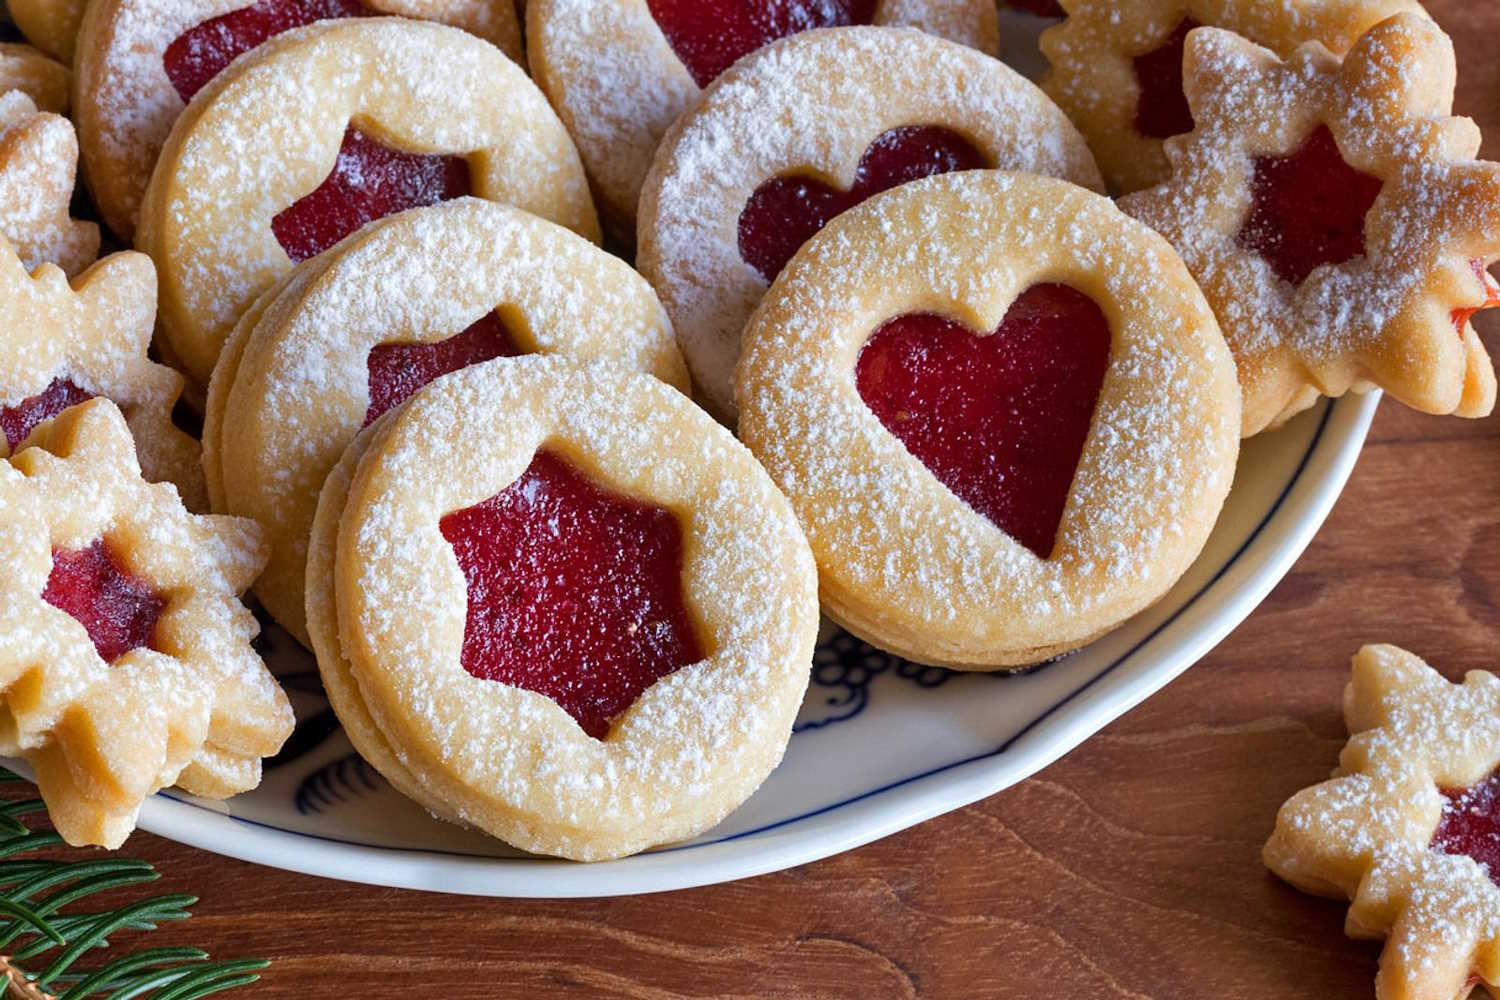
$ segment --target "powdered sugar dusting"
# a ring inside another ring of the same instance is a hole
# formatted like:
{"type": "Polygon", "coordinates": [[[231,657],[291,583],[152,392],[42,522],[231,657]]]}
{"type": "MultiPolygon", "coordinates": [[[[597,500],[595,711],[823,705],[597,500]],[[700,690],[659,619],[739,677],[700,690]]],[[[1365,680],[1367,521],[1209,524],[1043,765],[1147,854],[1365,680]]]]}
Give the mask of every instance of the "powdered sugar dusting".
{"type": "Polygon", "coordinates": [[[907,638],[906,654],[959,663],[981,644],[991,656],[1082,642],[1154,600],[1191,563],[1216,516],[1233,472],[1238,408],[1227,353],[1205,305],[1166,246],[1126,220],[1107,200],[1061,182],[1010,174],[976,172],[925,179],[876,197],[835,220],[794,258],[750,322],[740,365],[740,432],[796,506],[818,559],[825,601],[835,615],[890,642],[907,638]],[[885,429],[857,395],[852,370],[865,337],[890,316],[929,310],[982,330],[994,329],[1017,294],[1036,283],[1069,283],[1100,303],[1114,331],[1113,355],[1051,560],[1041,560],[961,503],[885,429]]]}
{"type": "Polygon", "coordinates": [[[663,295],[699,389],[715,412],[733,418],[733,378],[740,333],[768,283],[740,256],[737,222],[748,199],[762,183],[779,176],[810,171],[847,189],[870,142],[889,129],[915,123],[948,127],[972,142],[998,168],[1057,176],[1099,190],[1103,185],[1081,135],[1040,91],[1001,63],[974,50],[914,30],[893,28],[842,28],[806,32],[764,48],[722,76],[666,137],[643,194],[641,268],[663,295]]]}
{"type": "Polygon", "coordinates": [[[146,198],[138,240],[162,269],[162,319],[167,338],[194,378],[205,383],[227,331],[241,310],[291,265],[270,227],[273,216],[326,178],[351,118],[384,142],[412,152],[466,154],[476,195],[514,204],[594,238],[598,231],[581,165],[565,131],[522,71],[489,45],[453,28],[394,17],[326,22],[289,32],[244,56],[200,92],[175,125],[146,198]],[[271,128],[279,156],[261,155],[271,128]]]}
{"type": "Polygon", "coordinates": [[[26,93],[16,90],[0,94],[0,236],[15,246],[28,268],[52,262],[74,275],[94,260],[99,246],[98,226],[69,218],[78,148],[71,123],[59,115],[41,112],[26,93]]]}
{"type": "MultiPolygon", "coordinates": [[[[651,16],[646,0],[625,0],[603,3],[592,0],[540,0],[531,14],[534,30],[528,53],[533,72],[576,140],[610,218],[633,229],[637,200],[658,143],[673,121],[695,101],[701,92],[651,16]]],[[[885,0],[876,8],[875,24],[906,25],[938,32],[960,43],[993,49],[994,17],[991,0],[885,0]]]]}
{"type": "Polygon", "coordinates": [[[1500,165],[1474,160],[1480,138],[1470,123],[1444,116],[1452,91],[1452,45],[1426,19],[1403,17],[1385,23],[1360,42],[1342,64],[1316,45],[1301,49],[1285,63],[1231,33],[1202,28],[1189,38],[1188,93],[1199,125],[1193,133],[1166,143],[1173,177],[1161,186],[1123,199],[1122,207],[1171,239],[1205,290],[1237,358],[1246,395],[1246,433],[1255,433],[1278,416],[1307,381],[1323,394],[1337,395],[1371,381],[1421,409],[1451,413],[1484,389],[1465,383],[1473,371],[1485,371],[1493,401],[1493,372],[1472,329],[1455,338],[1451,310],[1484,302],[1489,294],[1470,262],[1500,259],[1500,165]],[[1296,287],[1277,277],[1268,262],[1236,241],[1250,210],[1254,156],[1285,154],[1297,148],[1320,123],[1329,127],[1347,164],[1385,182],[1365,222],[1366,252],[1344,263],[1323,265],[1296,287]]]}
{"type": "Polygon", "coordinates": [[[526,358],[477,366],[433,382],[385,429],[359,439],[369,448],[356,476],[340,537],[339,564],[351,584],[338,590],[343,640],[370,712],[413,770],[448,788],[463,818],[521,846],[582,858],[610,857],[706,829],[747,796],[780,757],[805,685],[817,621],[813,563],[787,506],[743,448],[684,398],[654,381],[601,364],[579,367],[555,358],[526,358]],[[706,660],[663,678],[645,692],[603,743],[590,738],[545,697],[472,678],[458,665],[466,602],[464,579],[436,526],[442,515],[494,495],[516,478],[543,441],[613,490],[649,499],[677,512],[684,532],[684,591],[710,652],[706,660]],[[482,443],[471,438],[474,427],[496,428],[482,443]],[[430,611],[413,621],[412,606],[430,611]]]}

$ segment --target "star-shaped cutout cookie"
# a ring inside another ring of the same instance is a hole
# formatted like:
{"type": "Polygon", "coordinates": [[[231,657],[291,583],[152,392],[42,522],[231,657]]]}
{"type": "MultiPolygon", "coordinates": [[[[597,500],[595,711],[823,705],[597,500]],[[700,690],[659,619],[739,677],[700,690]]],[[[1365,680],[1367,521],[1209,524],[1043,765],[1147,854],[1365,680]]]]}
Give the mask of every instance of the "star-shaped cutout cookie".
{"type": "Polygon", "coordinates": [[[1338,55],[1346,52],[1365,31],[1386,18],[1401,12],[1424,13],[1418,0],[1279,0],[1275,2],[1236,0],[1061,0],[1067,19],[1043,33],[1040,44],[1052,68],[1040,84],[1084,133],[1111,188],[1128,193],[1162,182],[1170,174],[1162,140],[1191,128],[1192,122],[1182,91],[1183,46],[1187,32],[1194,27],[1215,27],[1231,31],[1286,58],[1301,45],[1316,41],[1338,55]]]}
{"type": "Polygon", "coordinates": [[[78,142],[71,122],[59,115],[38,111],[33,100],[19,89],[0,95],[0,234],[16,247],[29,268],[49,261],[75,275],[96,258],[101,238],[95,223],[73,220],[69,214],[78,157],[78,142]]]}
{"type": "Polygon", "coordinates": [[[292,731],[292,711],[286,697],[250,645],[259,625],[238,598],[264,565],[268,553],[255,521],[189,514],[170,486],[147,484],[140,476],[129,431],[116,405],[100,398],[70,409],[37,429],[26,448],[0,464],[0,692],[8,725],[0,733],[0,753],[23,756],[32,766],[55,826],[70,843],[116,846],[129,834],[145,796],[174,783],[194,793],[222,797],[258,784],[261,758],[275,753],[292,731]]]}
{"type": "Polygon", "coordinates": [[[1354,657],[1352,680],[1344,694],[1344,713],[1351,735],[1332,779],[1298,793],[1284,805],[1263,854],[1267,866],[1303,891],[1351,899],[1346,926],[1351,937],[1387,938],[1376,983],[1378,1000],[1457,1000],[1480,982],[1492,988],[1500,984],[1500,888],[1492,879],[1500,874],[1454,848],[1454,813],[1477,810],[1500,820],[1489,790],[1480,791],[1500,763],[1500,679],[1488,672],[1471,672],[1461,684],[1451,684],[1416,656],[1393,646],[1368,646],[1354,657]]]}
{"type": "Polygon", "coordinates": [[[1472,120],[1449,116],[1456,73],[1452,43],[1428,18],[1400,14],[1377,25],[1341,61],[1316,44],[1301,47],[1286,61],[1226,30],[1197,29],[1188,36],[1184,81],[1196,128],[1164,144],[1173,174],[1163,185],[1123,198],[1120,206],[1164,235],[1180,252],[1211,303],[1237,361],[1244,397],[1245,436],[1282,422],[1322,396],[1379,386],[1412,407],[1431,413],[1482,417],[1494,408],[1494,366],[1468,320],[1474,310],[1500,304],[1500,296],[1484,268],[1500,256],[1500,164],[1476,160],[1481,138],[1472,120]],[[1349,170],[1331,175],[1316,165],[1329,163],[1330,148],[1349,170]],[[1375,190],[1372,202],[1351,204],[1375,190]]]}
{"type": "Polygon", "coordinates": [[[138,457],[148,481],[174,483],[191,511],[207,510],[207,498],[198,442],[173,425],[171,413],[185,385],[181,374],[146,357],[153,333],[156,298],[155,270],[147,256],[133,252],[111,254],[71,282],[55,265],[43,264],[29,275],[13,249],[0,238],[0,458],[22,446],[30,429],[73,403],[99,395],[119,404],[135,437],[138,457]]]}
{"type": "Polygon", "coordinates": [[[68,68],[31,46],[17,43],[0,42],[0,95],[17,89],[29,96],[39,110],[61,114],[67,113],[70,101],[71,74],[68,68]]]}

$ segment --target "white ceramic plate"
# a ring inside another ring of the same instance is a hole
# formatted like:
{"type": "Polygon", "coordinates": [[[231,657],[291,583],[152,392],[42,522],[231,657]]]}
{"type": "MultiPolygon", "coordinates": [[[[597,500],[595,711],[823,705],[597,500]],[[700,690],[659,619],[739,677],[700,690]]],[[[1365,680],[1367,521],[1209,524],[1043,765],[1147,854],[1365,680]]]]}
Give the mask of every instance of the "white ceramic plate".
{"type": "Polygon", "coordinates": [[[911,665],[828,629],[816,653],[812,682],[784,762],[753,798],[716,829],[695,841],[608,864],[582,865],[521,855],[488,838],[435,821],[395,792],[353,752],[320,694],[313,660],[280,630],[267,630],[264,652],[293,695],[300,722],[296,734],[259,789],[227,803],[201,801],[172,790],[148,800],[139,818],[142,828],[210,851],[309,874],[382,885],[497,896],[595,896],[677,889],[767,873],[845,851],[997,792],[1046,766],[1187,669],[1250,613],[1302,552],[1332,506],[1353,467],[1378,401],[1373,394],[1321,406],[1280,431],[1248,442],[1225,513],[1199,561],[1167,598],[1114,633],[1064,660],[1020,676],[959,675],[911,665]]]}

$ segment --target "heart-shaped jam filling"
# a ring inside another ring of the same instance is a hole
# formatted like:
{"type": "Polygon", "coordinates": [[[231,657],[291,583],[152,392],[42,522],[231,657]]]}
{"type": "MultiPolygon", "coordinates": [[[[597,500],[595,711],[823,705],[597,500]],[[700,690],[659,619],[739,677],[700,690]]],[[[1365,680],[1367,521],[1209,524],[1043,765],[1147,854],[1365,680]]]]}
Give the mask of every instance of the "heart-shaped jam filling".
{"type": "Polygon", "coordinates": [[[1191,131],[1194,123],[1183,85],[1183,64],[1188,33],[1201,25],[1191,18],[1185,18],[1159,48],[1135,58],[1133,62],[1139,91],[1135,127],[1140,134],[1149,138],[1163,139],[1191,131]]]}
{"type": "Polygon", "coordinates": [[[241,54],[259,46],[271,38],[295,28],[326,19],[372,16],[376,13],[355,0],[260,0],[254,4],[199,23],[174,39],[163,54],[164,69],[171,84],[184,102],[190,101],[196,93],[241,54]]]}
{"type": "Polygon", "coordinates": [[[468,195],[471,191],[470,167],[462,156],[408,153],[388,147],[351,126],[346,132],[331,173],[317,188],[274,216],[271,229],[284,250],[295,263],[309,259],[371,221],[411,208],[426,206],[468,195]]]}
{"type": "Polygon", "coordinates": [[[366,427],[387,411],[403,403],[420,389],[440,376],[495,358],[519,356],[522,352],[498,314],[491,312],[461,333],[440,342],[381,344],[372,349],[367,358],[369,401],[365,421],[366,427]]]}
{"type": "Polygon", "coordinates": [[[774,279],[800,247],[837,215],[876,194],[913,180],[948,172],[989,167],[987,159],[965,138],[940,126],[908,126],[889,130],[873,140],[861,157],[853,186],[846,192],[831,187],[820,180],[805,176],[777,177],[761,185],[747,202],[738,221],[738,240],[741,257],[768,282],[774,279]]]}
{"type": "Polygon", "coordinates": [[[1063,284],[1040,284],[1019,295],[996,331],[984,336],[932,313],[901,316],[882,325],[862,348],[855,370],[859,395],[882,422],[949,490],[1041,558],[1050,557],[1110,359],[1112,339],[1106,316],[1092,299],[1063,284]]]}
{"type": "Polygon", "coordinates": [[[53,550],[51,571],[42,596],[43,600],[68,614],[84,626],[101,659],[110,664],[130,651],[151,645],[155,626],[167,602],[148,584],[124,570],[107,541],[101,539],[77,551],[53,550]]]}
{"type": "Polygon", "coordinates": [[[567,711],[590,736],[603,740],[613,723],[655,681],[705,657],[682,592],[683,550],[679,521],[670,511],[604,490],[564,459],[544,449],[517,481],[489,500],[443,517],[439,525],[467,579],[468,608],[461,663],[471,675],[543,694],[567,711]]]}
{"type": "Polygon", "coordinates": [[[878,0],[647,0],[648,9],[673,50],[700,88],[706,86],[741,57],[783,37],[816,28],[872,23],[878,0]]]}
{"type": "Polygon", "coordinates": [[[1067,15],[1056,0],[1003,0],[1003,6],[1039,17],[1056,18],[1062,18],[1067,15]]]}
{"type": "Polygon", "coordinates": [[[25,399],[13,406],[0,408],[0,430],[4,435],[8,448],[12,451],[25,440],[38,425],[71,407],[91,399],[95,396],[64,377],[57,377],[40,393],[25,399]]]}
{"type": "Polygon", "coordinates": [[[1490,879],[1500,886],[1500,772],[1492,774],[1468,789],[1442,790],[1446,800],[1440,820],[1430,845],[1431,849],[1446,854],[1465,855],[1486,866],[1490,879]]]}
{"type": "Polygon", "coordinates": [[[1365,253],[1365,218],[1384,186],[1381,179],[1350,167],[1343,157],[1329,128],[1320,125],[1298,150],[1288,155],[1255,157],[1252,184],[1252,208],[1236,239],[1238,244],[1261,255],[1281,279],[1299,286],[1315,269],[1326,264],[1341,264],[1365,253]]]}
{"type": "Polygon", "coordinates": [[[1453,321],[1461,335],[1475,314],[1488,309],[1500,308],[1500,286],[1489,273],[1483,260],[1471,259],[1470,266],[1486,290],[1486,298],[1483,304],[1473,307],[1453,308],[1451,315],[1453,321]]]}

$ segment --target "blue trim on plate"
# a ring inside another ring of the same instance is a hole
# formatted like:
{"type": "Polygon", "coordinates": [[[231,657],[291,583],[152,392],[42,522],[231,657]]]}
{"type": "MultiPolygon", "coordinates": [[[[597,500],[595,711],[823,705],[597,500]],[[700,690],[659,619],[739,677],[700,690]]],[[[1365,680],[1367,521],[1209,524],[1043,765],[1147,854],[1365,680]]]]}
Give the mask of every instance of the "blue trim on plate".
{"type": "MultiPolygon", "coordinates": [[[[1322,439],[1333,410],[1326,402],[1318,427],[1294,473],[1266,515],[1235,552],[1195,594],[1149,634],[1101,671],[1040,714],[996,749],[942,765],[799,815],[709,841],[655,849],[650,854],[661,854],[693,850],[747,838],[826,814],[904,786],[965,765],[1001,756],[1040,724],[1123,665],[1192,607],[1229,571],[1275,516],[1300,478],[1322,439]]],[[[157,794],[172,801],[240,823],[285,834],[330,843],[391,852],[465,858],[551,863],[558,863],[556,859],[531,856],[507,857],[430,848],[407,848],[365,843],[290,830],[212,809],[162,791],[157,794]]]]}

